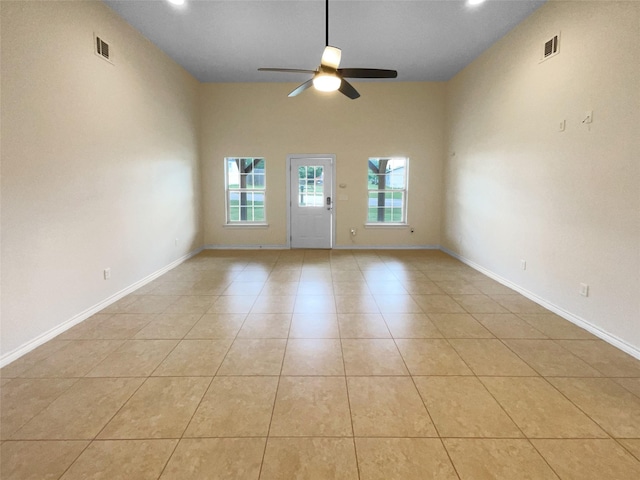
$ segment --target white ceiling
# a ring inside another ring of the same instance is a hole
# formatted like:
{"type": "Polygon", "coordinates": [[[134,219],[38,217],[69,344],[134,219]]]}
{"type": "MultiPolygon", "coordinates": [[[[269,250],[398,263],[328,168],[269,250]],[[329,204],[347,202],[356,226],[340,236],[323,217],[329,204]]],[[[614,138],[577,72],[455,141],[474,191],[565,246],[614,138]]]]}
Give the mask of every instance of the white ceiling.
{"type": "MultiPolygon", "coordinates": [[[[315,69],[319,63],[325,41],[325,0],[187,0],[184,7],[176,7],[163,0],[102,0],[155,44],[202,82],[257,82],[305,80],[305,75],[259,72],[258,67],[271,67],[315,69]]],[[[447,81],[547,0],[488,0],[483,4],[471,8],[464,0],[329,0],[329,43],[342,49],[341,67],[385,68],[398,70],[398,81],[447,81]]]]}

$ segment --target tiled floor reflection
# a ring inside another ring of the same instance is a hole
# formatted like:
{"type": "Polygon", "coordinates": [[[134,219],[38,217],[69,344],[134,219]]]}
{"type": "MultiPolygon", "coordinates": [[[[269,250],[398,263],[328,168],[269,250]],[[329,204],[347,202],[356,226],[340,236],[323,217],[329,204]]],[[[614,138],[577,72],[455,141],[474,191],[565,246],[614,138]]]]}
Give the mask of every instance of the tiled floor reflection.
{"type": "Polygon", "coordinates": [[[438,251],[205,251],[1,370],[0,471],[1,479],[223,479],[227,480],[310,479],[410,480],[415,479],[535,479],[626,480],[640,478],[640,362],[512,291],[438,251]]]}

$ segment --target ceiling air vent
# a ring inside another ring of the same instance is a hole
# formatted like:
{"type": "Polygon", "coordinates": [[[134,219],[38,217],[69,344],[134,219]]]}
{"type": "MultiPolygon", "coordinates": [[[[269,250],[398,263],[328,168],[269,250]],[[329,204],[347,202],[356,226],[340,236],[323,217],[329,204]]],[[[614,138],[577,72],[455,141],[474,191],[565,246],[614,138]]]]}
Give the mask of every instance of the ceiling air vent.
{"type": "Polygon", "coordinates": [[[113,63],[112,59],[112,55],[110,49],[110,45],[102,38],[98,34],[94,35],[95,41],[95,51],[96,55],[97,55],[110,63],[113,63]]]}
{"type": "Polygon", "coordinates": [[[559,52],[559,39],[561,35],[557,34],[545,42],[544,44],[541,61],[543,61],[549,58],[558,54],[559,52]]]}

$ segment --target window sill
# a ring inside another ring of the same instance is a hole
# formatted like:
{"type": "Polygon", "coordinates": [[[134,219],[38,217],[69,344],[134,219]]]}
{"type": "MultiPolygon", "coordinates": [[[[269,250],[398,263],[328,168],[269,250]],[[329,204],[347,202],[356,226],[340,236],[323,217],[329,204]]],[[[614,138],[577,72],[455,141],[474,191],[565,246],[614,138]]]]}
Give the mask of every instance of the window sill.
{"type": "Polygon", "coordinates": [[[270,224],[266,223],[232,223],[228,224],[224,224],[223,227],[226,228],[238,228],[242,229],[249,228],[268,228],[270,224]]]}
{"type": "Polygon", "coordinates": [[[365,223],[363,228],[410,228],[410,225],[406,223],[365,223]]]}

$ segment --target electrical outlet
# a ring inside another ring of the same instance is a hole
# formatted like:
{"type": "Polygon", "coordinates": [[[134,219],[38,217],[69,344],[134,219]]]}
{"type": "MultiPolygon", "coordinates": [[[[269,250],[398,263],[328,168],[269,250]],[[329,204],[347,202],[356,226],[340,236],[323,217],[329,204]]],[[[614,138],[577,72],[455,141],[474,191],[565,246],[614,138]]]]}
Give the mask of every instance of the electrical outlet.
{"type": "Polygon", "coordinates": [[[109,268],[105,268],[103,272],[104,278],[106,280],[110,279],[111,277],[111,269],[109,268]]]}
{"type": "Polygon", "coordinates": [[[355,228],[351,228],[350,231],[351,236],[356,236],[357,234],[357,229],[355,228]]]}
{"type": "Polygon", "coordinates": [[[526,270],[527,265],[526,261],[527,260],[521,259],[521,268],[522,270],[526,270]]]}
{"type": "Polygon", "coordinates": [[[588,297],[589,295],[589,288],[588,284],[581,283],[580,286],[580,294],[583,296],[588,297]]]}

